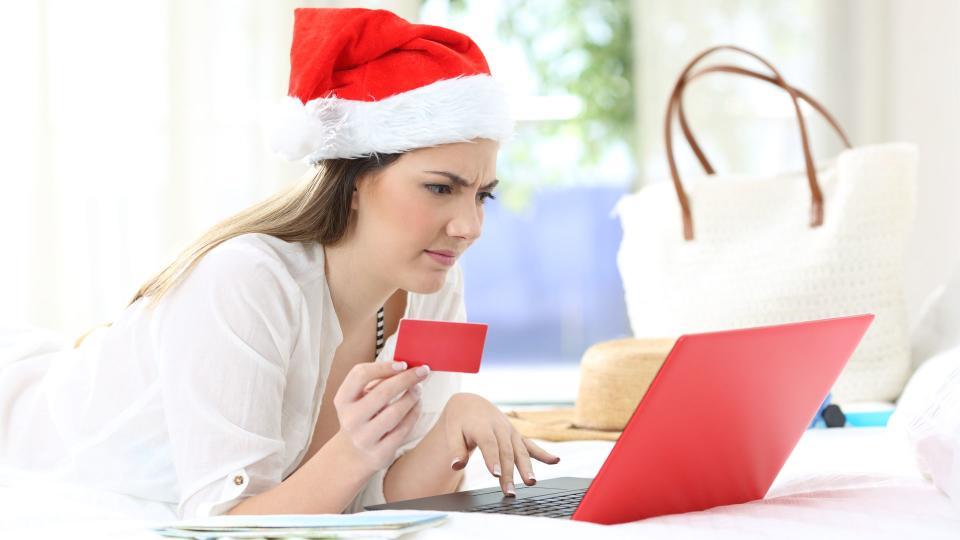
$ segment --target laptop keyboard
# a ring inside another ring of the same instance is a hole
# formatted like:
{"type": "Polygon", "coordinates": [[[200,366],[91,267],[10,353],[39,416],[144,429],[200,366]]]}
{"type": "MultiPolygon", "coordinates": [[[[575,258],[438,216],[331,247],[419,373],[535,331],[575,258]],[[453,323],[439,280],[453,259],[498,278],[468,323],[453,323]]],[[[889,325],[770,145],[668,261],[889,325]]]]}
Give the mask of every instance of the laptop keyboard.
{"type": "Polygon", "coordinates": [[[584,495],[585,491],[575,491],[573,492],[565,492],[554,495],[548,495],[519,499],[506,499],[502,502],[489,504],[472,508],[467,512],[474,512],[538,516],[545,517],[568,518],[574,513],[584,495]]]}

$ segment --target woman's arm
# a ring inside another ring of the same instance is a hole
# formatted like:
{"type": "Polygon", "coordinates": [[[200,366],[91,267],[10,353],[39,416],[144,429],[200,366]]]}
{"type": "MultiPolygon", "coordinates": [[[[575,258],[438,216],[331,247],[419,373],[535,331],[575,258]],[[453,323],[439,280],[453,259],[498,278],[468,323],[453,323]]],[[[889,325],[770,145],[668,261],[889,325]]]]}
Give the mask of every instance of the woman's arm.
{"type": "Polygon", "coordinates": [[[371,468],[360,458],[350,441],[339,431],[301,467],[280,484],[267,491],[246,499],[226,513],[243,515],[280,514],[335,514],[343,511],[376,470],[371,468]]]}
{"type": "Polygon", "coordinates": [[[451,396],[434,426],[415,448],[401,457],[389,468],[384,480],[384,496],[388,502],[436,495],[456,491],[462,478],[462,472],[475,448],[479,448],[489,472],[500,480],[501,488],[506,496],[515,496],[514,469],[519,472],[523,483],[530,486],[536,483],[530,458],[549,464],[556,464],[560,459],[520,435],[501,411],[487,400],[474,394],[459,393],[451,396]]]}
{"type": "Polygon", "coordinates": [[[459,464],[456,471],[453,467],[453,460],[445,432],[446,408],[434,426],[415,447],[395,461],[389,468],[384,478],[383,489],[385,500],[389,502],[437,495],[456,491],[465,474],[459,464]]]}
{"type": "Polygon", "coordinates": [[[349,371],[333,399],[341,429],[298,470],[278,485],[262,493],[249,497],[231,509],[229,514],[291,514],[342,513],[375,472],[387,466],[394,458],[397,449],[412,429],[420,413],[422,388],[418,383],[427,377],[428,369],[407,369],[404,362],[359,363],[349,371]]]}

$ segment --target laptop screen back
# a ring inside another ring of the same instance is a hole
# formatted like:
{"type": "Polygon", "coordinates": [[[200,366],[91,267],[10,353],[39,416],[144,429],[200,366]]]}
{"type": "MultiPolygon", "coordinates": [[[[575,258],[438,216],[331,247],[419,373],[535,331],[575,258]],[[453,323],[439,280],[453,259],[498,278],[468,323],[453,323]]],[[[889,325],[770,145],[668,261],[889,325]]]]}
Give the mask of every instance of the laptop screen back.
{"type": "Polygon", "coordinates": [[[873,315],[855,316],[758,328],[688,335],[679,338],[572,518],[576,520],[614,524],[665,514],[686,512],[758,499],[764,496],[873,319],[873,315]]]}

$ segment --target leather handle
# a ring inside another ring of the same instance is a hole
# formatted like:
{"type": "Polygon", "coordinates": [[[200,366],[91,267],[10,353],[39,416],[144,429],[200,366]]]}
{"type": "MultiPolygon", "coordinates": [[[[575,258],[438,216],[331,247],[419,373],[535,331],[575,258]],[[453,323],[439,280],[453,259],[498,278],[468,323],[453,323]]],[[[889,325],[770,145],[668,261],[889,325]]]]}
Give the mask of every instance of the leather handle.
{"type": "MultiPolygon", "coordinates": [[[[832,114],[820,103],[803,90],[793,87],[801,101],[805,102],[815,110],[825,119],[842,141],[846,148],[853,148],[845,131],[832,114]]],[[[737,74],[762,80],[782,88],[784,88],[775,78],[761,73],[736,66],[724,65],[718,65],[705,68],[690,75],[687,79],[687,83],[706,74],[719,72],[737,74]]],[[[689,127],[685,114],[682,100],[680,100],[677,109],[678,120],[685,137],[695,154],[701,158],[701,163],[708,174],[716,174],[689,127]]]]}
{"type": "MultiPolygon", "coordinates": [[[[671,175],[682,213],[684,239],[689,241],[694,239],[694,229],[689,199],[682,185],[673,152],[672,135],[672,119],[675,112],[679,111],[683,92],[687,84],[692,78],[691,73],[696,65],[707,56],[719,51],[732,51],[745,54],[757,60],[766,66],[773,75],[766,78],[788,92],[794,105],[800,131],[808,182],[811,193],[811,211],[810,224],[812,228],[823,224],[823,196],[817,179],[805,123],[799,103],[799,92],[787,83],[777,69],[769,62],[755,53],[734,45],[722,45],[707,49],[699,54],[685,66],[678,79],[670,96],[667,109],[664,128],[666,152],[671,175]]],[[[691,146],[697,158],[709,175],[715,173],[702,151],[698,146],[691,146]]],[[[687,126],[685,132],[688,136],[688,140],[692,140],[692,133],[687,126]]]]}

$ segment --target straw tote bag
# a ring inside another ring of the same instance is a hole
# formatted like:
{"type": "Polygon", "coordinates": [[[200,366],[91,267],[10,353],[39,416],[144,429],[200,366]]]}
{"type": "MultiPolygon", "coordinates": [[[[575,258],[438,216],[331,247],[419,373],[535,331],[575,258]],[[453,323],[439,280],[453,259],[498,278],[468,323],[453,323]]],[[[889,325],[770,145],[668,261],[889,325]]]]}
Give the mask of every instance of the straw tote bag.
{"type": "Polygon", "coordinates": [[[909,375],[910,365],[904,291],[905,240],[913,221],[917,149],[912,145],[896,143],[852,148],[840,126],[825,108],[807,94],[789,85],[771,63],[748,51],[731,45],[706,49],[685,67],[675,84],[666,112],[665,141],[672,182],[657,182],[621,199],[616,208],[624,233],[617,257],[632,331],[635,337],[657,337],[867,313],[877,317],[832,390],[835,402],[896,399],[909,375]],[[805,172],[772,176],[717,174],[700,148],[683,114],[682,95],[690,81],[710,73],[743,76],[773,84],[789,93],[796,111],[805,162],[805,172]],[[799,101],[805,101],[831,125],[848,147],[830,162],[815,166],[799,101]],[[673,155],[672,125],[674,118],[706,174],[681,180],[673,155]],[[770,75],[731,65],[719,65],[693,70],[703,58],[719,50],[735,51],[756,58],[770,70],[770,75]]]}

